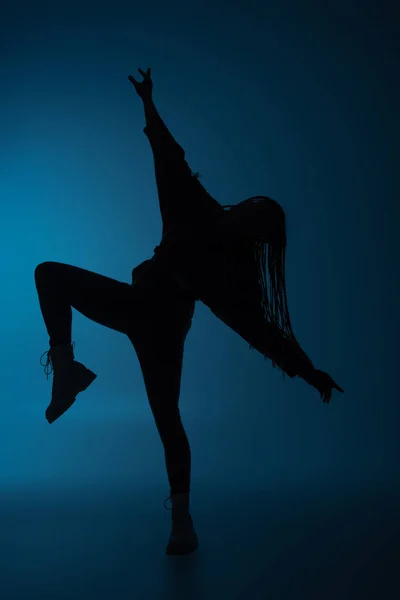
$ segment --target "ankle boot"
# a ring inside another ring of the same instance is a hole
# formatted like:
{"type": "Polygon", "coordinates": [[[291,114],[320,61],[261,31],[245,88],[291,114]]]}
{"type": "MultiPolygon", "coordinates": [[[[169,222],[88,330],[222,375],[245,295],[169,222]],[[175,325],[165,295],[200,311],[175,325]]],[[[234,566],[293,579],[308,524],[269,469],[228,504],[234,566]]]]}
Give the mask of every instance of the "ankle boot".
{"type": "Polygon", "coordinates": [[[54,370],[51,401],[46,411],[46,420],[51,424],[69,409],[75,401],[77,394],[87,389],[97,376],[82,364],[74,360],[74,345],[68,344],[55,345],[41,357],[41,363],[45,368],[45,372],[47,379],[54,370]],[[43,365],[42,358],[47,353],[47,360],[46,365],[43,365]]]}
{"type": "Polygon", "coordinates": [[[188,554],[196,550],[199,544],[198,539],[189,510],[189,493],[183,494],[172,494],[167,500],[171,499],[172,505],[172,519],[172,527],[168,545],[166,551],[168,555],[188,554]]]}

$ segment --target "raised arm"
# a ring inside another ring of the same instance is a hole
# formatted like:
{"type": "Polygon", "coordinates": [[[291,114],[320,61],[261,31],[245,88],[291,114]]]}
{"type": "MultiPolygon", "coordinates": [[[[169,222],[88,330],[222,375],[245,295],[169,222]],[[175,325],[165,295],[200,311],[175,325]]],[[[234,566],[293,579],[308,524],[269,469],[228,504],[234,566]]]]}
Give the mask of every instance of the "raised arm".
{"type": "Polygon", "coordinates": [[[144,105],[145,115],[147,124],[152,123],[156,120],[162,120],[156,108],[152,97],[153,83],[151,77],[151,70],[149,67],[145,73],[142,69],[138,69],[139,73],[144,77],[142,82],[135,80],[133,76],[129,74],[128,78],[129,80],[135,88],[137,93],[142,100],[144,105]]]}
{"type": "Polygon", "coordinates": [[[160,115],[154,103],[152,94],[153,88],[153,82],[151,78],[151,70],[149,67],[146,72],[138,68],[139,73],[144,77],[142,82],[137,81],[133,76],[129,75],[128,78],[134,87],[137,93],[143,102],[146,123],[145,132],[148,137],[153,148],[153,150],[168,149],[170,144],[184,156],[184,151],[172,135],[160,115]]]}

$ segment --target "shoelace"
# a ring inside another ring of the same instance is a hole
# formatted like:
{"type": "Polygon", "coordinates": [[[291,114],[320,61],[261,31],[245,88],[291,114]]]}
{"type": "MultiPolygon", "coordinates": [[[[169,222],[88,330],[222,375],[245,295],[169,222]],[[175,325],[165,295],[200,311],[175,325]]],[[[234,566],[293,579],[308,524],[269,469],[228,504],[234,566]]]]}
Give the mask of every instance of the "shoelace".
{"type": "MultiPolygon", "coordinates": [[[[45,367],[46,380],[47,379],[48,380],[49,375],[53,372],[53,368],[50,354],[51,350],[51,349],[42,354],[40,361],[40,364],[45,367]],[[42,359],[46,354],[47,356],[47,360],[45,364],[43,364],[42,359]]],[[[75,347],[75,342],[73,342],[72,345],[73,351],[75,347]]]]}
{"type": "Polygon", "coordinates": [[[166,505],[167,502],[170,501],[171,501],[171,505],[172,503],[172,494],[170,494],[167,499],[166,499],[164,503],[164,507],[168,510],[172,510],[172,505],[171,508],[168,508],[166,505]]]}

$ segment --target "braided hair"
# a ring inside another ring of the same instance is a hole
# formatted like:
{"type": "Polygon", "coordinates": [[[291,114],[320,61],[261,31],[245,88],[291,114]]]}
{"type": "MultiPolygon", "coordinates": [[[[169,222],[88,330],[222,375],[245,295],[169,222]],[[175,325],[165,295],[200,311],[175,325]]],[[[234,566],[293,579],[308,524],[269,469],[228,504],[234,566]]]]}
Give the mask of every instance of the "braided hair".
{"type": "Polygon", "coordinates": [[[286,260],[286,247],[287,243],[285,217],[281,227],[274,240],[267,242],[261,239],[254,242],[254,252],[257,264],[259,268],[260,283],[262,292],[262,302],[266,318],[280,329],[284,335],[290,338],[294,338],[288,307],[285,266],[286,260]],[[269,291],[267,283],[267,271],[266,267],[268,267],[269,281],[269,291]]]}
{"type": "MultiPolygon", "coordinates": [[[[252,254],[256,263],[261,294],[261,302],[264,316],[267,322],[280,331],[279,338],[283,345],[285,340],[289,340],[298,345],[292,327],[288,306],[286,286],[286,275],[285,271],[287,239],[286,232],[286,218],[285,213],[279,203],[265,196],[256,196],[243,201],[239,204],[248,203],[253,206],[264,202],[268,206],[268,210],[272,210],[278,218],[276,219],[277,225],[273,232],[266,227],[265,234],[259,233],[253,236],[252,243],[252,254]]],[[[231,205],[226,205],[222,208],[235,208],[231,205]]],[[[259,229],[259,222],[263,221],[258,217],[257,229],[259,229]]],[[[274,360],[272,366],[276,366],[274,360]]],[[[255,213],[257,219],[257,210],[255,213]]]]}

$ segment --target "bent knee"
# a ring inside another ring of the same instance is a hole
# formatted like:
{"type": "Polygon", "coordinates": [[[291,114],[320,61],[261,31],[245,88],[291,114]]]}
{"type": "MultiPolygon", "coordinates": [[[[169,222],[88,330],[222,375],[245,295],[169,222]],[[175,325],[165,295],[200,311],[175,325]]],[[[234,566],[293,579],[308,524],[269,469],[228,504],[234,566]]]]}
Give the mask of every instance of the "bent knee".
{"type": "Polygon", "coordinates": [[[55,266],[55,265],[59,264],[53,261],[46,261],[37,265],[34,272],[35,281],[44,277],[51,271],[53,271],[55,266]]]}

